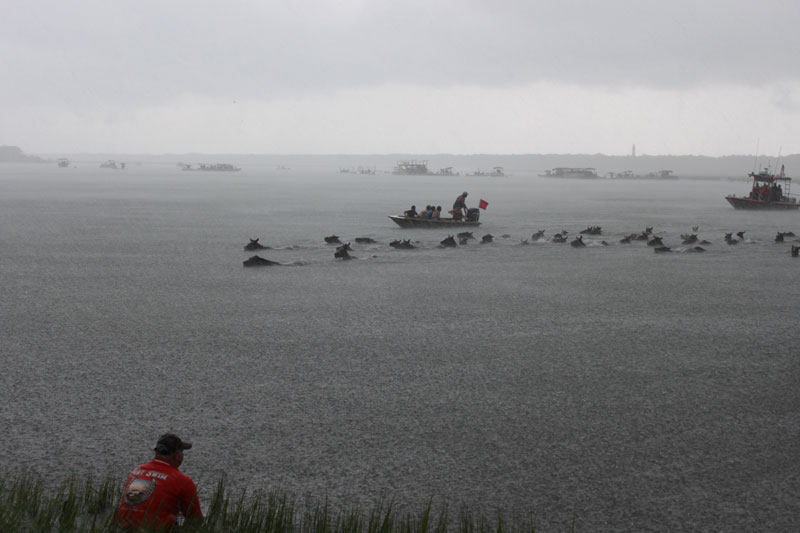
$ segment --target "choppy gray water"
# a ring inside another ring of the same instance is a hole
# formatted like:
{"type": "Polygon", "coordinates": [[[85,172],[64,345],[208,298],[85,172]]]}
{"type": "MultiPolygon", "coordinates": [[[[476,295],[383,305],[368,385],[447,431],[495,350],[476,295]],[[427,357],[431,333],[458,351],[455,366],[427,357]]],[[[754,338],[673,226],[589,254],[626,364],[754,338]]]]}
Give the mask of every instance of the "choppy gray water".
{"type": "Polygon", "coordinates": [[[231,488],[283,489],[303,499],[369,506],[383,497],[418,510],[432,496],[435,503],[510,516],[530,513],[541,530],[765,530],[797,530],[800,513],[800,403],[797,324],[800,262],[773,240],[777,231],[800,231],[800,213],[749,213],[732,210],[722,196],[747,191],[746,181],[558,181],[519,171],[509,178],[360,176],[339,174],[336,168],[246,169],[238,174],[182,172],[170,165],[145,165],[118,171],[15,165],[0,166],[0,352],[3,368],[0,378],[0,460],[5,469],[29,468],[61,478],[71,472],[123,475],[147,458],[158,434],[171,429],[195,443],[184,466],[206,498],[223,472],[231,488]],[[448,207],[462,189],[489,202],[476,235],[494,234],[494,244],[438,249],[446,231],[399,229],[385,215],[433,202],[448,207]],[[619,245],[619,238],[650,226],[674,249],[694,224],[711,244],[705,254],[656,254],[644,244],[619,245]],[[585,249],[546,243],[519,245],[537,229],[578,231],[599,224],[605,233],[585,249]],[[353,245],[356,261],[337,261],[323,236],[373,237],[379,244],[353,245]],[[259,254],[288,266],[258,269],[242,268],[248,236],[274,248],[259,254]],[[417,251],[394,250],[387,243],[399,237],[419,241],[417,251]],[[724,245],[723,233],[745,230],[744,244],[724,245]]]}

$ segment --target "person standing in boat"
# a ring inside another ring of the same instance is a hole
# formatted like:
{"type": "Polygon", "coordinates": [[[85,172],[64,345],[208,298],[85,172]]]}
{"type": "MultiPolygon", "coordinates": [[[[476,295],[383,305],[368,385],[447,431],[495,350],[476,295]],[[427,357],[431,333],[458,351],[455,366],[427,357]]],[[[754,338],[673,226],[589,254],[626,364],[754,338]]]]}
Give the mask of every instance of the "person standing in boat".
{"type": "Polygon", "coordinates": [[[464,191],[461,195],[458,196],[453,205],[453,209],[449,212],[453,215],[453,218],[459,220],[466,217],[468,209],[465,202],[469,192],[464,191]]]}

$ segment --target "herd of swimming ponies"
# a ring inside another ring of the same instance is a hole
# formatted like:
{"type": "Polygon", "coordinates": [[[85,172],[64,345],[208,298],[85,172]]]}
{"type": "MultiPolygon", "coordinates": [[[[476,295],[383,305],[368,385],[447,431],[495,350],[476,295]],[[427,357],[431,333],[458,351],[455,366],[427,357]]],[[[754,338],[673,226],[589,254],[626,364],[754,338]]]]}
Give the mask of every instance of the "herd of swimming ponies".
{"type": "MultiPolygon", "coordinates": [[[[647,246],[652,247],[655,253],[685,252],[690,253],[706,252],[705,246],[713,244],[697,236],[698,226],[692,226],[693,233],[681,234],[681,248],[673,249],[663,244],[663,238],[654,234],[652,226],[648,226],[643,231],[627,235],[617,241],[623,245],[630,244],[635,241],[646,242],[647,246]]],[[[547,238],[543,229],[531,235],[530,239],[520,239],[519,245],[527,245],[533,243],[550,243],[563,244],[567,243],[576,248],[585,247],[589,244],[596,246],[609,246],[608,242],[604,240],[584,242],[583,235],[602,236],[602,228],[598,226],[589,226],[570,240],[568,231],[562,230],[547,238]]],[[[325,243],[337,245],[334,254],[334,259],[350,260],[354,258],[350,242],[343,243],[337,234],[324,237],[325,243]]],[[[476,240],[472,232],[462,232],[455,235],[449,235],[439,243],[438,248],[447,248],[467,245],[470,240],[476,240]]],[[[269,266],[280,266],[282,263],[263,258],[255,254],[243,262],[244,267],[269,266]]],[[[724,234],[723,242],[728,245],[735,245],[742,242],[752,243],[757,241],[745,240],[745,231],[739,231],[734,238],[733,232],[724,234]]],[[[415,249],[421,247],[412,243],[411,239],[390,241],[389,246],[396,249],[415,249]]],[[[244,246],[245,251],[267,250],[271,248],[260,243],[257,237],[244,246]]],[[[796,237],[792,231],[778,232],[774,238],[774,243],[784,243],[786,237],[796,237]]],[[[355,242],[359,244],[377,244],[377,241],[369,237],[355,237],[355,242]]],[[[492,243],[496,237],[490,234],[484,234],[480,240],[480,244],[492,243]]],[[[800,252],[800,245],[791,244],[789,252],[792,257],[797,257],[800,252]]],[[[502,235],[502,239],[510,239],[511,235],[502,235]]],[[[796,239],[792,242],[800,242],[796,239]]]]}

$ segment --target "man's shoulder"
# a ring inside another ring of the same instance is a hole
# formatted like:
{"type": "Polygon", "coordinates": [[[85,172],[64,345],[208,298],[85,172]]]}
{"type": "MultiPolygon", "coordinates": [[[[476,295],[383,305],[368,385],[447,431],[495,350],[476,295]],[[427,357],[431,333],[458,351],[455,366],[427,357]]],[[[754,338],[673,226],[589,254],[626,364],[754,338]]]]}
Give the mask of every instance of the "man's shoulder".
{"type": "Polygon", "coordinates": [[[130,475],[135,478],[139,477],[160,479],[171,484],[177,484],[186,488],[194,488],[195,484],[191,478],[173,466],[166,466],[157,462],[152,462],[139,465],[130,475]]]}
{"type": "Polygon", "coordinates": [[[154,470],[158,471],[169,470],[176,470],[174,466],[164,461],[159,460],[157,458],[140,465],[137,469],[148,470],[154,470]]]}
{"type": "Polygon", "coordinates": [[[134,475],[139,474],[151,473],[178,478],[183,478],[190,479],[176,467],[166,462],[156,459],[149,462],[142,464],[136,468],[133,472],[134,475]]]}

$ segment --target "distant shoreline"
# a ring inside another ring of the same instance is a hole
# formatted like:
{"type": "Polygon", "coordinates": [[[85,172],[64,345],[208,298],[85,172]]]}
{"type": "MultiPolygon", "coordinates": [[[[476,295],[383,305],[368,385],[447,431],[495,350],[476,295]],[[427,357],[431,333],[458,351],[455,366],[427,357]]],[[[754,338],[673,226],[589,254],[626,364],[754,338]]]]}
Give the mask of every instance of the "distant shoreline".
{"type": "Polygon", "coordinates": [[[781,156],[730,155],[726,156],[676,155],[636,155],[572,154],[325,154],[209,154],[192,153],[170,154],[80,153],[54,153],[27,155],[17,147],[0,147],[0,163],[51,163],[62,157],[81,163],[99,163],[111,159],[132,164],[222,163],[234,164],[246,170],[248,166],[268,166],[289,169],[331,168],[335,169],[365,167],[374,168],[378,174],[390,172],[400,160],[409,159],[425,160],[432,171],[448,167],[460,170],[462,177],[480,170],[485,171],[496,166],[504,167],[508,173],[523,172],[538,172],[559,167],[583,167],[596,169],[599,176],[627,171],[642,175],[669,169],[679,178],[746,178],[748,173],[768,167],[775,169],[784,164],[788,176],[800,172],[800,154],[781,156]]]}

